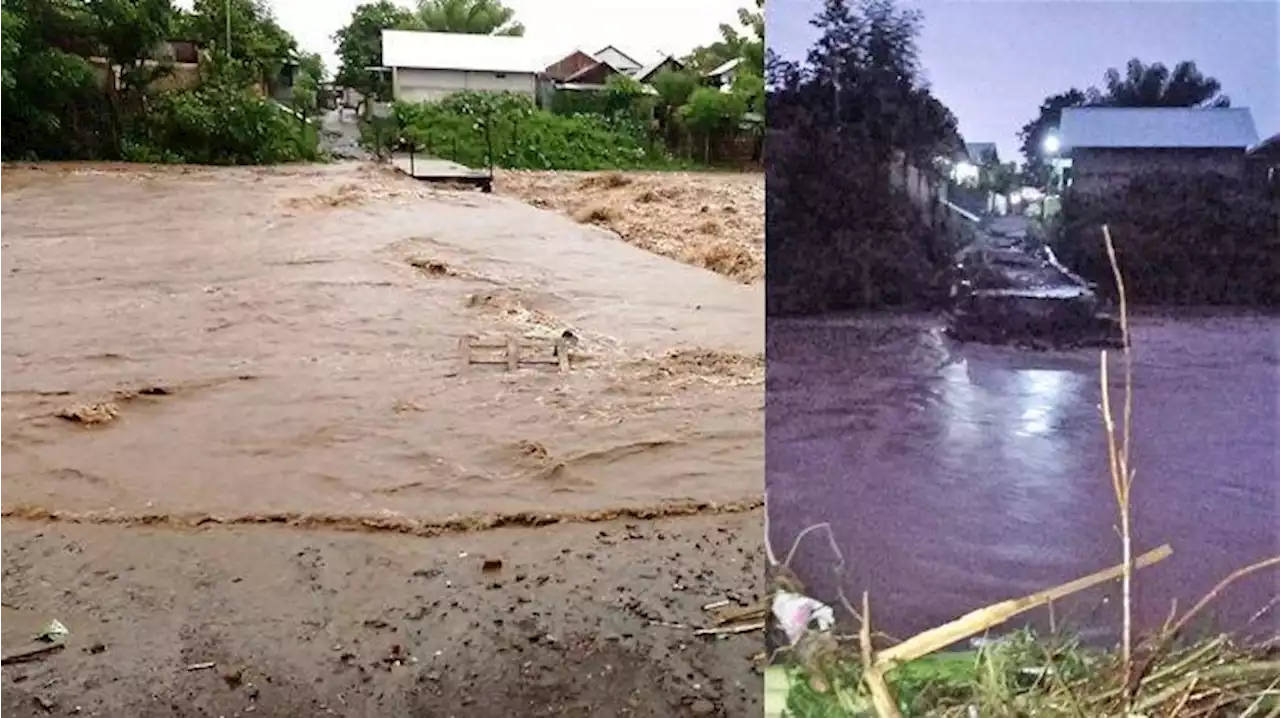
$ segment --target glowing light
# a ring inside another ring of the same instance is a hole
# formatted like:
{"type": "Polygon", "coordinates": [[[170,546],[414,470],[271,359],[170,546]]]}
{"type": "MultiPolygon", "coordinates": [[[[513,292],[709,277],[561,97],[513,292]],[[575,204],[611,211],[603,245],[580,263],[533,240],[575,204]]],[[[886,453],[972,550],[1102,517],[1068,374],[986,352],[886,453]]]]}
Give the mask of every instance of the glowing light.
{"type": "Polygon", "coordinates": [[[1048,154],[1055,154],[1060,150],[1061,144],[1060,139],[1055,135],[1049,135],[1044,140],[1043,145],[1044,151],[1048,154]]]}

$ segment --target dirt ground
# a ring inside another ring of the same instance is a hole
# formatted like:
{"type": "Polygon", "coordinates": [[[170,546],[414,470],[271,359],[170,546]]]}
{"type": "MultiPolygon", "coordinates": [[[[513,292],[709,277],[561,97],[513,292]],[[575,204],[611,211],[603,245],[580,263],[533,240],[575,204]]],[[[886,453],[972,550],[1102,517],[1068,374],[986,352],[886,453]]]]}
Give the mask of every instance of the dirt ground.
{"type": "Polygon", "coordinates": [[[499,191],[566,214],[580,222],[594,224],[613,230],[629,242],[641,248],[698,267],[709,269],[744,283],[760,282],[764,276],[764,179],[762,173],[598,173],[507,171],[500,173],[495,184],[499,191]]]}
{"type": "Polygon", "coordinates": [[[72,630],[66,650],[3,670],[5,714],[170,715],[748,715],[759,711],[758,632],[717,639],[692,633],[711,620],[702,605],[725,599],[744,606],[758,599],[763,443],[763,306],[761,290],[639,250],[610,234],[501,196],[444,192],[359,164],[265,170],[92,166],[3,171],[4,654],[55,617],[72,630]],[[570,366],[467,364],[459,349],[460,337],[519,343],[523,357],[552,361],[552,341],[569,333],[570,366]]]}

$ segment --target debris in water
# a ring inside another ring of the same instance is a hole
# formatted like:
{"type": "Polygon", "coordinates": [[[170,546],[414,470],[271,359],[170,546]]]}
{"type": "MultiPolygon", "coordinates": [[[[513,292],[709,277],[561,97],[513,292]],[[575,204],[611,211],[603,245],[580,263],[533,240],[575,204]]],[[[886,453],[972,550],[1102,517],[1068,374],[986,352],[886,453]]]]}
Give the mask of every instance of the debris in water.
{"type": "Polygon", "coordinates": [[[63,641],[69,634],[69,629],[59,621],[54,619],[36,636],[36,640],[51,643],[63,641]]]}
{"type": "Polygon", "coordinates": [[[119,407],[109,402],[80,405],[59,410],[56,414],[58,418],[86,425],[102,425],[110,422],[119,417],[120,413],[119,407]]]}

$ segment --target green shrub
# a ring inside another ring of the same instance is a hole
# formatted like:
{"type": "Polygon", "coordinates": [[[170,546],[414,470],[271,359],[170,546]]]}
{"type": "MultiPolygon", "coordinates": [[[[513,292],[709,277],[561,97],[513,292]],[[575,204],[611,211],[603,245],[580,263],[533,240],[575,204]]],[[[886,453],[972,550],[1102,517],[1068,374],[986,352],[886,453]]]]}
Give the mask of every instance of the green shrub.
{"type": "Polygon", "coordinates": [[[1126,288],[1131,302],[1154,305],[1221,305],[1280,306],[1280,202],[1239,181],[1218,175],[1188,177],[1151,175],[1135,179],[1124,188],[1098,196],[1068,195],[1064,200],[1061,223],[1053,230],[1050,243],[1065,264],[1114,294],[1111,270],[1101,233],[1104,223],[1110,227],[1120,265],[1125,268],[1126,288]]]}
{"type": "MultiPolygon", "coordinates": [[[[436,103],[396,103],[393,108],[395,123],[394,137],[414,146],[421,152],[475,167],[487,166],[491,146],[494,166],[512,169],[570,170],[631,169],[668,167],[675,164],[662,148],[650,141],[643,123],[630,117],[606,117],[590,114],[562,115],[538,109],[529,97],[512,93],[458,92],[436,103]]],[[[365,130],[367,141],[375,134],[377,128],[371,123],[365,130]]]]}
{"type": "Polygon", "coordinates": [[[236,83],[212,81],[194,89],[162,92],[149,98],[148,112],[134,121],[126,138],[123,149],[124,158],[131,161],[225,165],[254,165],[316,160],[319,156],[317,133],[275,103],[236,83]]]}

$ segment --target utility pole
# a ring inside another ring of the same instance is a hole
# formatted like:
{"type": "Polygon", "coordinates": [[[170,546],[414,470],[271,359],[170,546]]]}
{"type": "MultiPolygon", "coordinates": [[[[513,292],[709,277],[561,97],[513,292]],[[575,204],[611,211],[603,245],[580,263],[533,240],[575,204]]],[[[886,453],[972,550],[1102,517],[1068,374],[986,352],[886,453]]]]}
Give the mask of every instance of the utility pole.
{"type": "Polygon", "coordinates": [[[226,55],[229,60],[231,56],[231,0],[225,0],[225,27],[226,55]]]}

